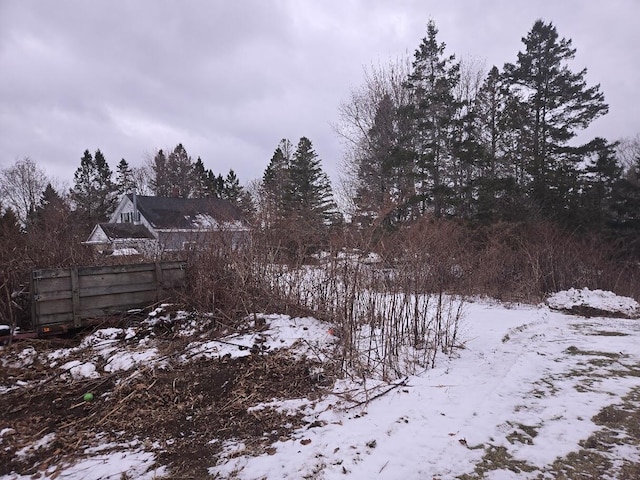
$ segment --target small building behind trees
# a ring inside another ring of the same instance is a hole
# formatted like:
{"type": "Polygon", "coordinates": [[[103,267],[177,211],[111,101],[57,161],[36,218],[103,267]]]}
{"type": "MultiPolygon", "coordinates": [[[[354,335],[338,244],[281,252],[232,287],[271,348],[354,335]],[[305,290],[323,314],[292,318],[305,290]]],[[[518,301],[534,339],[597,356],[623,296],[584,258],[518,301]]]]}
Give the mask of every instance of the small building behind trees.
{"type": "Polygon", "coordinates": [[[166,252],[185,251],[213,241],[223,242],[234,249],[249,243],[249,227],[238,208],[229,201],[217,198],[172,198],[126,194],[122,198],[107,223],[100,223],[95,226],[85,244],[92,246],[97,252],[105,254],[137,254],[147,257],[157,257],[166,252]]]}

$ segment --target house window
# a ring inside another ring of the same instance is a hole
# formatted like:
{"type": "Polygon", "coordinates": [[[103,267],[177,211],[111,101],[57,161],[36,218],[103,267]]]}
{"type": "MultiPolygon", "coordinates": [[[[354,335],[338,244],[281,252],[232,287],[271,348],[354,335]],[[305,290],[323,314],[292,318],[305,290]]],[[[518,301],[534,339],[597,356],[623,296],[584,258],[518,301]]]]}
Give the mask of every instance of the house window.
{"type": "Polygon", "coordinates": [[[120,219],[121,223],[128,223],[139,222],[140,220],[140,213],[138,212],[124,212],[120,214],[120,219]]]}
{"type": "Polygon", "coordinates": [[[194,241],[184,241],[182,244],[182,249],[186,251],[195,251],[197,247],[197,243],[194,241]]]}

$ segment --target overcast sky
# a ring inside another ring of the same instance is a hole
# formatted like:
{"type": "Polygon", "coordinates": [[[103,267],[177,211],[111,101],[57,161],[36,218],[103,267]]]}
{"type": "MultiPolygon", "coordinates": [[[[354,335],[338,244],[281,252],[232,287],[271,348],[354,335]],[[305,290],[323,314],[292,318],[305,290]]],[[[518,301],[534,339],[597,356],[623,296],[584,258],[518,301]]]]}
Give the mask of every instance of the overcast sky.
{"type": "Polygon", "coordinates": [[[26,155],[33,159],[51,176],[70,185],[83,151],[101,149],[113,170],[122,157],[135,167],[160,148],[171,149],[181,142],[194,159],[200,156],[207,167],[224,174],[233,167],[243,183],[261,176],[280,139],[287,137],[295,144],[302,135],[310,138],[332,180],[336,181],[343,148],[333,129],[339,105],[363,81],[363,67],[412,53],[426,33],[427,20],[433,19],[439,29],[439,40],[447,44],[447,53],[501,67],[506,62],[515,62],[524,37],[538,18],[554,22],[561,37],[570,38],[577,50],[576,68],[588,67],[588,85],[600,83],[611,112],[594,123],[588,133],[614,139],[640,134],[640,0],[449,0],[201,0],[92,0],[0,0],[0,167],[5,168],[26,155]]]}

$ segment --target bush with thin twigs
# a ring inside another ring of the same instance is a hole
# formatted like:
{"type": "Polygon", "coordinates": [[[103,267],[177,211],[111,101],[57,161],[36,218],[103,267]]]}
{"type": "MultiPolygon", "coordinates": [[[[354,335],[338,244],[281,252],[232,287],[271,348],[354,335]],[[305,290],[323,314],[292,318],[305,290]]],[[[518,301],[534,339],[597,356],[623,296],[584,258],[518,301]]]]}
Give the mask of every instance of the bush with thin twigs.
{"type": "MultiPolygon", "coordinates": [[[[373,374],[391,378],[435,366],[437,352],[450,353],[457,344],[463,302],[460,297],[446,295],[440,276],[446,268],[431,258],[430,263],[401,261],[407,267],[396,269],[392,283],[385,268],[364,262],[358,250],[347,249],[342,241],[338,241],[310,264],[307,257],[292,258],[289,251],[286,262],[278,262],[279,252],[256,235],[251,246],[234,250],[220,241],[212,241],[205,247],[193,252],[189,260],[187,295],[189,304],[208,311],[214,311],[225,325],[234,325],[238,318],[257,312],[286,312],[296,315],[312,315],[330,322],[327,328],[340,338],[340,359],[344,372],[367,376],[373,374]]],[[[407,258],[423,255],[424,245],[415,245],[407,258]]]]}

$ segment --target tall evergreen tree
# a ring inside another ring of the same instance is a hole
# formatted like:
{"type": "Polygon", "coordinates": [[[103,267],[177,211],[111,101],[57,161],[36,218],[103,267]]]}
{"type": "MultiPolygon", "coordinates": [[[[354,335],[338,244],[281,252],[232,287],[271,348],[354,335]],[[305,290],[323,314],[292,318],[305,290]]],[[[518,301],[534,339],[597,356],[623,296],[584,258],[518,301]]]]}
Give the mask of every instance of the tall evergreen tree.
{"type": "Polygon", "coordinates": [[[220,198],[224,189],[224,178],[220,175],[216,176],[214,172],[210,169],[206,171],[206,177],[205,188],[206,196],[211,197],[220,198]]]}
{"type": "Polygon", "coordinates": [[[400,211],[413,189],[410,185],[411,173],[411,155],[407,153],[404,142],[405,133],[398,111],[389,94],[385,94],[379,102],[375,115],[373,125],[367,133],[366,142],[362,147],[356,162],[357,183],[355,201],[358,220],[365,223],[381,221],[388,226],[399,220],[402,215],[400,211]]]}
{"type": "Polygon", "coordinates": [[[169,178],[169,167],[167,163],[167,158],[162,149],[160,149],[154,157],[152,164],[152,178],[150,182],[151,189],[156,196],[161,197],[169,197],[171,192],[171,186],[169,178]]]}
{"type": "Polygon", "coordinates": [[[421,213],[430,207],[436,216],[440,216],[445,212],[450,195],[450,171],[454,122],[459,112],[460,105],[454,95],[454,90],[460,79],[460,67],[453,55],[445,56],[445,43],[438,43],[437,37],[438,31],[433,21],[428,21],[427,34],[414,54],[413,69],[405,85],[411,93],[411,103],[406,112],[412,122],[413,130],[413,144],[415,151],[415,168],[417,195],[416,199],[421,213]]]}
{"type": "Polygon", "coordinates": [[[239,204],[243,189],[240,185],[239,180],[233,169],[230,169],[225,179],[224,186],[223,194],[222,198],[227,200],[236,206],[240,205],[239,204]]]}
{"type": "Polygon", "coordinates": [[[560,38],[553,24],[537,20],[523,41],[526,50],[518,53],[518,61],[514,64],[504,64],[505,76],[527,112],[526,124],[528,128],[524,154],[528,173],[531,178],[530,195],[546,215],[562,210],[565,206],[556,204],[564,195],[557,196],[558,189],[567,187],[575,176],[576,165],[584,158],[580,154],[590,153],[583,148],[570,147],[567,143],[576,136],[578,130],[586,128],[595,118],[609,111],[599,86],[587,87],[585,79],[586,68],[576,73],[570,71],[569,62],[574,58],[576,50],[571,47],[571,40],[560,38]]]}
{"type": "Polygon", "coordinates": [[[211,195],[207,187],[208,179],[207,172],[202,161],[199,156],[196,161],[193,165],[193,198],[204,198],[211,195]]]}
{"type": "Polygon", "coordinates": [[[115,183],[117,191],[120,196],[126,193],[130,193],[135,187],[135,181],[133,176],[133,172],[129,165],[127,161],[123,158],[117,165],[116,176],[116,181],[115,183]]]}
{"type": "Polygon", "coordinates": [[[615,154],[616,145],[608,142],[603,138],[596,138],[588,148],[592,152],[581,172],[580,186],[575,196],[571,200],[577,205],[569,205],[572,215],[568,220],[575,224],[594,230],[605,230],[609,218],[611,218],[614,200],[614,191],[622,177],[622,171],[615,154]]]}
{"type": "Polygon", "coordinates": [[[0,239],[8,245],[14,238],[18,238],[22,233],[20,222],[13,210],[10,207],[3,210],[0,207],[0,239]]]}
{"type": "Polygon", "coordinates": [[[290,209],[296,214],[299,219],[305,219],[307,224],[318,227],[327,226],[337,220],[337,208],[334,202],[331,186],[326,173],[322,170],[318,156],[314,150],[311,141],[305,137],[301,137],[295,151],[289,168],[290,194],[290,209]]]}
{"type": "Polygon", "coordinates": [[[637,258],[640,258],[640,153],[638,153],[635,159],[623,173],[619,180],[615,184],[612,193],[610,212],[608,219],[608,223],[615,233],[616,238],[623,243],[625,248],[637,258]]]}
{"type": "Polygon", "coordinates": [[[287,205],[292,203],[292,194],[289,177],[289,169],[291,165],[293,154],[293,146],[288,139],[282,139],[278,145],[263,175],[261,188],[264,204],[262,207],[266,214],[264,219],[269,222],[282,218],[287,215],[287,205]]]}
{"type": "Polygon", "coordinates": [[[30,222],[29,231],[35,228],[44,231],[49,231],[50,234],[57,233],[54,231],[65,227],[64,224],[70,212],[70,208],[68,207],[67,203],[50,183],[48,183],[42,194],[39,204],[35,210],[33,216],[33,220],[30,222]]]}
{"type": "Polygon", "coordinates": [[[96,150],[94,158],[87,149],[85,150],[79,167],[74,174],[74,186],[71,191],[71,196],[81,217],[90,223],[105,222],[115,207],[117,200],[117,190],[112,180],[112,172],[104,156],[100,150],[96,150]]]}
{"type": "Polygon", "coordinates": [[[156,196],[165,197],[173,197],[188,198],[193,195],[198,183],[198,179],[196,177],[193,163],[182,144],[178,144],[167,157],[162,150],[159,150],[154,159],[152,164],[153,178],[151,182],[151,186],[156,196]]]}
{"type": "Polygon", "coordinates": [[[267,227],[277,227],[295,224],[309,233],[313,232],[316,236],[312,242],[320,241],[320,237],[329,225],[338,221],[339,217],[328,178],[321,168],[320,161],[309,138],[301,137],[294,152],[291,142],[285,138],[279,143],[263,176],[261,187],[263,219],[267,227]]]}
{"type": "Polygon", "coordinates": [[[522,149],[524,133],[527,129],[523,105],[510,91],[504,77],[494,65],[488,73],[476,99],[477,125],[479,138],[478,165],[477,177],[474,181],[476,204],[474,210],[476,219],[483,222],[522,219],[527,216],[526,198],[524,193],[525,177],[522,149]]]}

